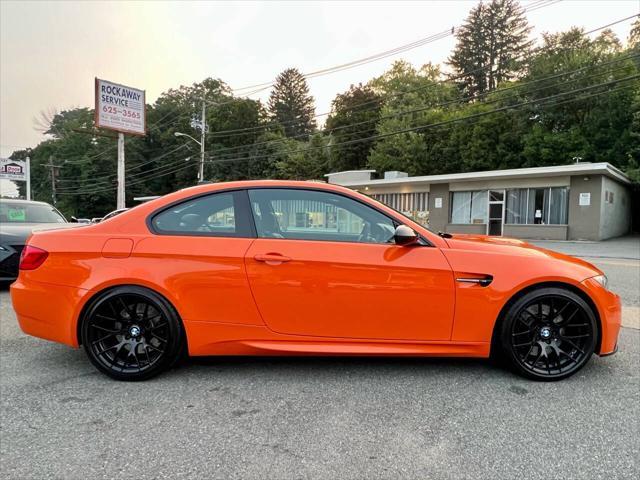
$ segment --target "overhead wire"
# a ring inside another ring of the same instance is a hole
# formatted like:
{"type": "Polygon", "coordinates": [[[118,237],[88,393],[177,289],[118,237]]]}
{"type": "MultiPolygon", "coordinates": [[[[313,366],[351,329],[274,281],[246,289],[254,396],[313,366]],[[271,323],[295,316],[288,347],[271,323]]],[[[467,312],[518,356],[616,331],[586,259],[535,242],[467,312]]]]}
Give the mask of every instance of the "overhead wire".
{"type": "MultiPolygon", "coordinates": [[[[469,120],[475,120],[481,117],[505,111],[512,110],[529,105],[538,104],[543,105],[551,101],[564,96],[577,93],[589,91],[601,87],[618,84],[623,82],[640,78],[640,74],[636,74],[619,79],[552,95],[543,98],[526,101],[490,110],[435,123],[427,124],[375,135],[369,137],[342,142],[335,145],[342,145],[353,144],[376,139],[388,137],[405,133],[417,132],[431,128],[439,127],[469,120]]],[[[623,89],[620,87],[615,89],[611,89],[585,96],[566,99],[556,102],[556,105],[589,98],[623,89]]],[[[231,161],[236,162],[248,160],[253,161],[263,158],[269,157],[269,155],[264,156],[254,156],[241,158],[214,160],[208,161],[208,163],[226,163],[231,161]]],[[[109,187],[82,192],[72,192],[76,194],[91,194],[103,191],[113,190],[115,186],[109,187]]],[[[292,150],[286,153],[306,152],[320,148],[326,148],[325,147],[309,147],[302,149],[292,150]]],[[[172,169],[157,176],[151,178],[156,178],[174,173],[188,167],[184,166],[176,169],[172,169]]],[[[145,182],[147,179],[142,179],[135,183],[145,182]]]]}

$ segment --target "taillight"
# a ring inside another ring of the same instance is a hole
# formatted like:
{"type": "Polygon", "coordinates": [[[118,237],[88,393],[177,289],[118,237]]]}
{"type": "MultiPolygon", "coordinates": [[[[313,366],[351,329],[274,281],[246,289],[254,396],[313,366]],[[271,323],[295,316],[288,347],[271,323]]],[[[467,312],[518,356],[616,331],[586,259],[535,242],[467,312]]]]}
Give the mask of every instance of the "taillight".
{"type": "Polygon", "coordinates": [[[33,270],[38,268],[47,258],[49,253],[46,251],[37,247],[26,245],[22,251],[20,259],[19,268],[21,270],[33,270]]]}

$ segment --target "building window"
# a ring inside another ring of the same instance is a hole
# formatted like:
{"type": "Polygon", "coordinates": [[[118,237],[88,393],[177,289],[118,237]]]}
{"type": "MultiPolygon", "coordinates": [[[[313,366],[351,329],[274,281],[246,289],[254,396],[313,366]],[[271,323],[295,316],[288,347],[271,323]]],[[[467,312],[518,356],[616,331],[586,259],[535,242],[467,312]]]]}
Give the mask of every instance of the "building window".
{"type": "Polygon", "coordinates": [[[398,211],[411,216],[415,213],[428,211],[428,192],[415,192],[413,193],[399,193],[377,194],[372,194],[371,197],[380,202],[398,211]]]}
{"type": "Polygon", "coordinates": [[[548,188],[531,188],[513,189],[507,190],[506,219],[506,224],[540,224],[563,225],[567,224],[568,212],[568,188],[564,187],[552,187],[548,188]]]}
{"type": "Polygon", "coordinates": [[[488,193],[485,189],[484,191],[477,191],[455,192],[451,192],[451,210],[450,223],[455,224],[486,224],[487,220],[488,197],[488,193]]]}
{"type": "Polygon", "coordinates": [[[605,203],[608,203],[613,204],[614,202],[614,192],[612,191],[607,191],[609,190],[605,191],[605,203]]]}

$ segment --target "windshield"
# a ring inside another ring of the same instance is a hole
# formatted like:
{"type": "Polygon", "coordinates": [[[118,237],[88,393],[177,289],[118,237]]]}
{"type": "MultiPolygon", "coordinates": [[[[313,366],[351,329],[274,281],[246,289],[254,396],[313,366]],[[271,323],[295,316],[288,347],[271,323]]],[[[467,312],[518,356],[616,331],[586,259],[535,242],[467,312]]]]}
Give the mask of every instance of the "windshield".
{"type": "Polygon", "coordinates": [[[0,204],[0,222],[5,223],[66,223],[65,218],[52,206],[45,204],[34,204],[2,201],[0,204]]]}

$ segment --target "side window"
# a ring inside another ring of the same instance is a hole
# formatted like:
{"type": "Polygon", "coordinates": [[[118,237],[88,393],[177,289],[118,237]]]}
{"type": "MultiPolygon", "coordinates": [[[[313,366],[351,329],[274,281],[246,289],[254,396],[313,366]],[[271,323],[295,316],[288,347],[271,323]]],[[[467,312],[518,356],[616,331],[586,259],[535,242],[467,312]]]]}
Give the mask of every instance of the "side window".
{"type": "Polygon", "coordinates": [[[207,236],[244,237],[252,237],[249,223],[248,212],[242,213],[242,198],[243,192],[224,192],[196,198],[173,206],[152,217],[152,228],[158,233],[207,236]]]}
{"type": "Polygon", "coordinates": [[[250,189],[249,196],[259,238],[277,238],[366,243],[392,243],[395,227],[393,220],[374,209],[357,201],[340,195],[327,192],[299,189],[250,189]]]}

